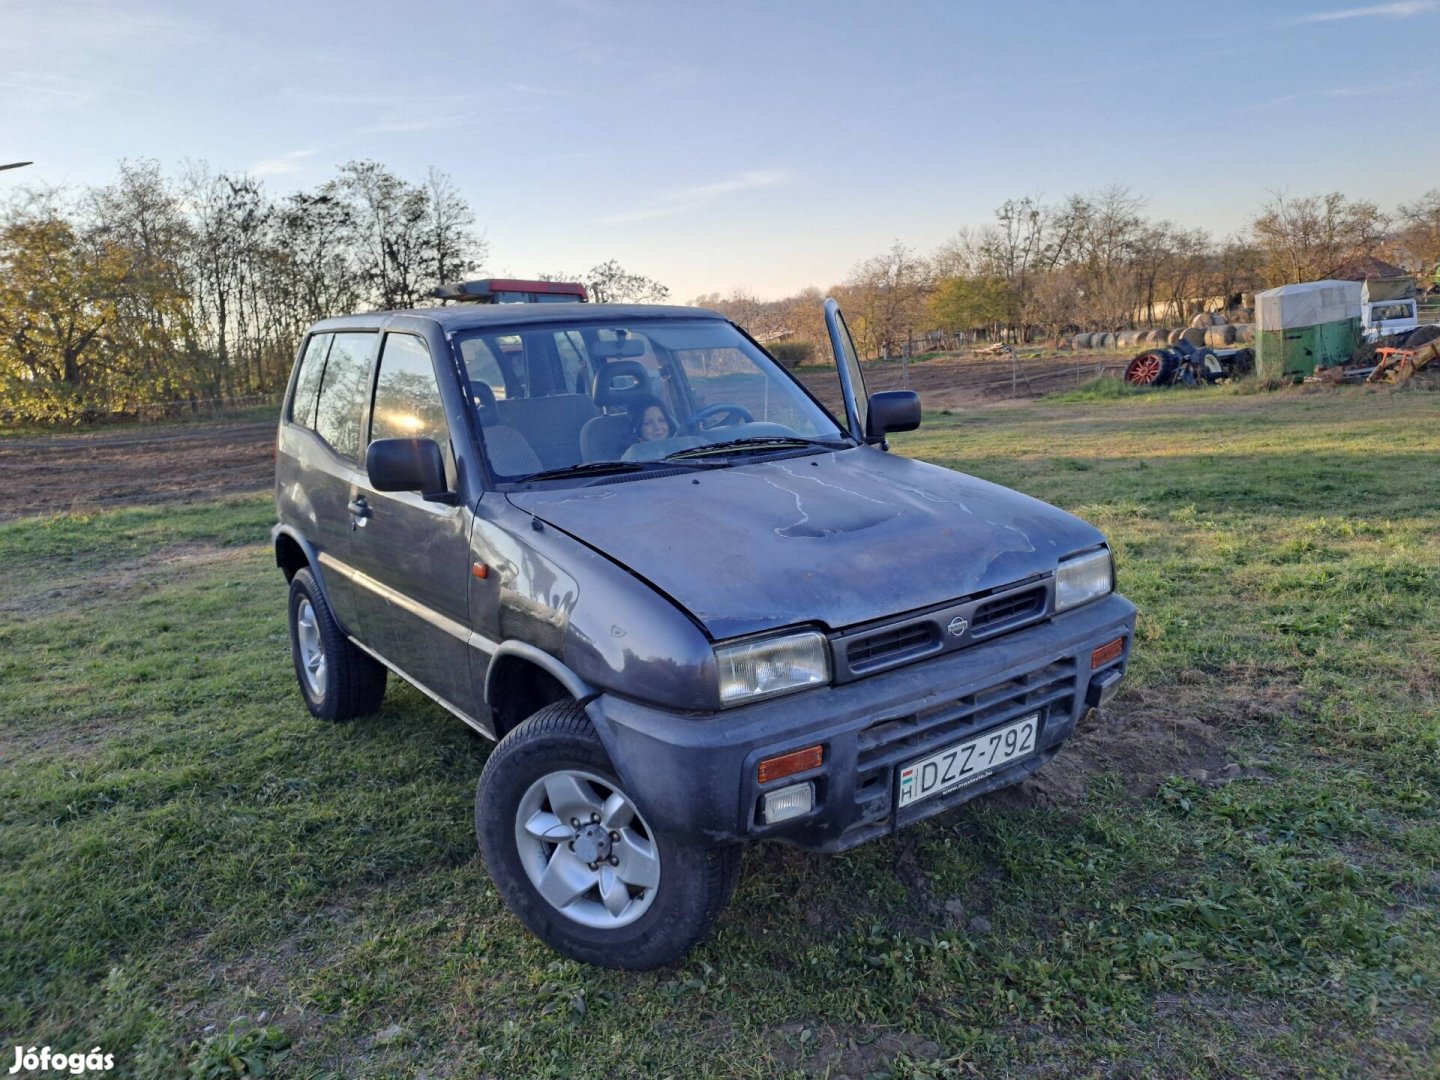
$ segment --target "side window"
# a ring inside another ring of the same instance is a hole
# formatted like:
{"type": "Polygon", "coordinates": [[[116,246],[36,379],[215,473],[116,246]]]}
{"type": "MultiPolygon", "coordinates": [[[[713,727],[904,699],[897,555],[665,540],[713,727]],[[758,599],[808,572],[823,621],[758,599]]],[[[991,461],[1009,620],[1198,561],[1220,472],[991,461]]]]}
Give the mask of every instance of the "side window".
{"type": "Polygon", "coordinates": [[[353,460],[357,458],[360,447],[361,416],[369,374],[379,335],[368,333],[336,333],[331,345],[318,398],[315,430],[338,453],[353,460]]]}
{"type": "Polygon", "coordinates": [[[307,428],[313,428],[315,424],[316,402],[324,371],[326,357],[331,341],[331,334],[318,334],[311,337],[300,361],[300,369],[291,403],[290,420],[307,428]]]}
{"type": "Polygon", "coordinates": [[[443,448],[447,446],[450,436],[440,392],[427,347],[421,339],[407,334],[386,334],[377,380],[370,436],[372,440],[388,438],[431,438],[443,448]]]}

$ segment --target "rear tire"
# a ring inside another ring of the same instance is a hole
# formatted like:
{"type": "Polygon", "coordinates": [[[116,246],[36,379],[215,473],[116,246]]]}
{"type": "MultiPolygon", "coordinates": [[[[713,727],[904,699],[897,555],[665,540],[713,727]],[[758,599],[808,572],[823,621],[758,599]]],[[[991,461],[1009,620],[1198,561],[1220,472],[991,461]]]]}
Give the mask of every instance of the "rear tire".
{"type": "Polygon", "coordinates": [[[476,789],[476,834],[481,854],[503,900],[528,929],[554,950],[577,961],[626,970],[647,970],[675,962],[706,935],[729,901],[740,875],[740,847],[710,847],[666,834],[663,822],[645,819],[621,784],[582,707],[571,700],[545,706],[507,735],[490,755],[476,789]]]}
{"type": "Polygon", "coordinates": [[[379,709],[385,692],[388,673],[386,667],[351,643],[339,626],[309,567],[297,570],[291,582],[289,597],[289,624],[293,664],[302,694],[311,714],[322,719],[342,721],[373,713],[379,709]]]}

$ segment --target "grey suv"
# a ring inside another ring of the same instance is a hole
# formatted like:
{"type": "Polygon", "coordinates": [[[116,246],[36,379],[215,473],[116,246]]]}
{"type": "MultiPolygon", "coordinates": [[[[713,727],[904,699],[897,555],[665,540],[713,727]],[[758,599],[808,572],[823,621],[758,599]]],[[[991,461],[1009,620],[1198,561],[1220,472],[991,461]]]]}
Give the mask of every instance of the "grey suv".
{"type": "Polygon", "coordinates": [[[886,452],[885,434],[919,426],[919,399],[910,392],[868,394],[839,308],[825,302],[842,404],[829,411],[739,328],[710,311],[680,307],[565,304],[454,307],[333,318],[313,326],[301,346],[278,431],[274,551],[288,582],[293,661],[305,701],[314,715],[338,721],[376,710],[392,670],[497,744],[479,779],[474,813],[480,851],[503,898],[530,930],[563,954],[592,963],[640,970],[676,960],[710,928],[736,884],[741,843],[769,838],[831,853],[880,837],[1031,774],[1054,755],[1084,713],[1114,694],[1127,663],[1136,609],[1114,591],[1111,555],[1101,532],[1071,515],[998,485],[886,452]]]}

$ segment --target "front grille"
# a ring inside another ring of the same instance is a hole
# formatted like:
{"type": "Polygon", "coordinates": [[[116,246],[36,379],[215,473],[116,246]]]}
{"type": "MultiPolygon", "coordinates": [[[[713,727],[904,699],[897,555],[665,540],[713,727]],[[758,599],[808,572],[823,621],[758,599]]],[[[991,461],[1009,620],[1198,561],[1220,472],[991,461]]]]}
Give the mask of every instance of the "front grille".
{"type": "Polygon", "coordinates": [[[877,722],[860,732],[857,738],[857,772],[855,796],[864,820],[874,821],[890,815],[894,766],[959,742],[986,729],[1039,711],[1042,733],[1050,716],[1065,717],[1073,712],[1076,692],[1077,660],[1066,657],[1048,665],[922,711],[877,722]]]}
{"type": "Polygon", "coordinates": [[[860,638],[849,645],[846,654],[851,671],[858,673],[901,659],[917,658],[936,649],[940,643],[934,624],[922,623],[876,633],[860,638]]]}
{"type": "Polygon", "coordinates": [[[1015,620],[1028,617],[1041,611],[1045,601],[1046,592],[1044,586],[1038,586],[1027,591],[1014,593],[982,603],[977,609],[971,623],[972,633],[1015,620]]]}

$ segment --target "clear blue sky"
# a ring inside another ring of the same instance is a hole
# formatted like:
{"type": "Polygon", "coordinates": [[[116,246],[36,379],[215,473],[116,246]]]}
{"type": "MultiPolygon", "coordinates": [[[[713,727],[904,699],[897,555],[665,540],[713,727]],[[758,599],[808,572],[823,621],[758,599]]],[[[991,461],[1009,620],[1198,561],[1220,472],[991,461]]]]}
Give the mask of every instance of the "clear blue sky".
{"type": "Polygon", "coordinates": [[[751,2],[360,2],[356,3],[0,0],[0,161],[35,159],[35,167],[0,174],[0,190],[25,183],[89,185],[111,181],[119,158],[156,158],[171,172],[186,158],[260,174],[274,193],[319,184],[347,159],[372,158],[417,181],[431,164],[449,173],[472,205],[491,245],[488,269],[497,274],[583,269],[609,258],[669,284],[676,299],[742,286],[768,298],[840,281],[856,262],[901,240],[926,253],[1012,195],[1062,196],[1120,181],[1148,198],[1151,215],[1223,233],[1238,229],[1275,188],[1302,194],[1338,189],[1392,207],[1439,185],[1440,0],[1292,0],[1193,4],[751,2]]]}

